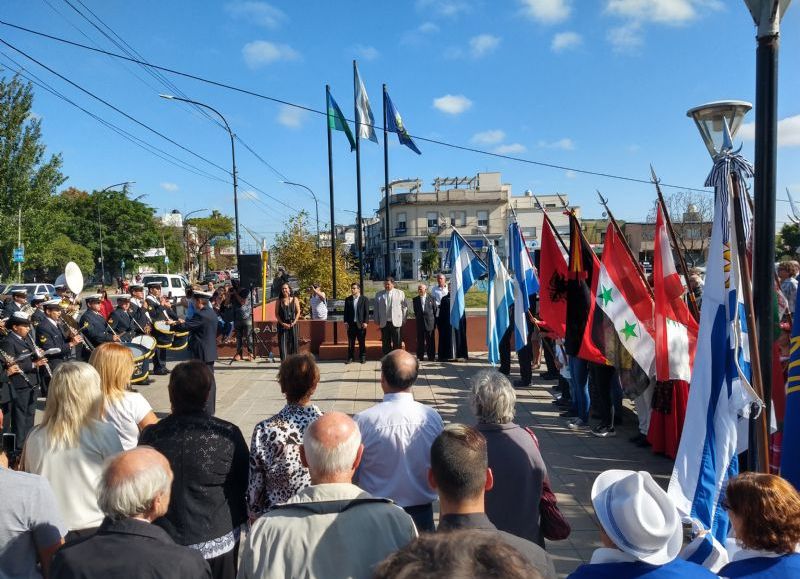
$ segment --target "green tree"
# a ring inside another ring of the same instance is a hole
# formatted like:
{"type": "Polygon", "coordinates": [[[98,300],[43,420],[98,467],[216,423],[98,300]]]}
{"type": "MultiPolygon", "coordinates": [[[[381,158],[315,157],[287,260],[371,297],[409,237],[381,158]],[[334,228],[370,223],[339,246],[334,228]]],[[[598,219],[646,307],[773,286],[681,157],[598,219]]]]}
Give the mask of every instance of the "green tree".
{"type": "Polygon", "coordinates": [[[46,156],[46,147],[41,141],[41,120],[32,114],[33,95],[32,86],[15,76],[9,80],[5,77],[0,77],[0,269],[6,278],[15,268],[11,261],[12,249],[17,243],[18,211],[22,210],[22,241],[26,248],[26,267],[46,264],[44,257],[52,234],[49,206],[56,189],[65,179],[60,170],[62,162],[60,155],[46,156]]]}
{"type": "Polygon", "coordinates": [[[233,262],[233,260],[220,259],[227,256],[208,255],[213,252],[212,246],[225,247],[230,241],[224,238],[234,232],[234,219],[225,215],[214,209],[210,216],[188,219],[185,224],[188,230],[187,240],[188,255],[193,256],[199,263],[203,256],[207,256],[207,269],[224,269],[215,267],[221,264],[228,265],[228,261],[233,262]]]}
{"type": "Polygon", "coordinates": [[[785,257],[788,259],[794,259],[800,252],[800,225],[793,223],[785,223],[776,237],[776,245],[775,252],[777,257],[785,257]]]}
{"type": "Polygon", "coordinates": [[[421,270],[429,276],[432,276],[435,271],[439,269],[440,263],[440,255],[437,248],[438,242],[437,238],[435,234],[429,234],[427,240],[427,249],[423,254],[421,260],[421,270]]]}

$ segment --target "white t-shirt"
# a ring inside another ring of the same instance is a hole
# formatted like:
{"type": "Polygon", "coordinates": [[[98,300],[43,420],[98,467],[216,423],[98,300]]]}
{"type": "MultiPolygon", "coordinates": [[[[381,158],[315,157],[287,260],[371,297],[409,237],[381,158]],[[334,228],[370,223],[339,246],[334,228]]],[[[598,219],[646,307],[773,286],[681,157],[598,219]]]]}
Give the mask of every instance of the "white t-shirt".
{"type": "Polygon", "coordinates": [[[106,403],[104,418],[105,422],[112,424],[118,433],[123,449],[127,451],[136,447],[138,443],[139,433],[138,425],[152,410],[151,406],[140,393],[132,392],[125,392],[122,398],[112,403],[106,403]]]}
{"type": "Polygon", "coordinates": [[[49,443],[46,429],[38,427],[33,430],[26,440],[24,451],[24,471],[44,476],[49,481],[65,524],[68,530],[86,529],[99,526],[103,520],[104,515],[97,505],[96,489],[102,472],[104,461],[122,451],[120,440],[113,426],[96,420],[92,428],[86,427],[81,431],[79,445],[74,448],[63,448],[53,449],[49,443]]]}

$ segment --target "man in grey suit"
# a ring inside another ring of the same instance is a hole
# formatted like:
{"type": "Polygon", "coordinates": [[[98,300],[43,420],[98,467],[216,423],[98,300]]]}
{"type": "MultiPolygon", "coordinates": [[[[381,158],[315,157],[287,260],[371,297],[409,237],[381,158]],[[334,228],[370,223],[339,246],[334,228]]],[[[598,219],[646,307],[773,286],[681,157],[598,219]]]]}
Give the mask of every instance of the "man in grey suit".
{"type": "Polygon", "coordinates": [[[433,296],[427,293],[427,286],[424,284],[419,284],[418,289],[418,294],[413,300],[413,308],[416,321],[417,341],[417,357],[421,362],[426,352],[430,361],[435,360],[434,330],[436,317],[435,314],[436,305],[433,296]]]}
{"type": "Polygon", "coordinates": [[[401,348],[401,328],[407,316],[407,305],[404,292],[394,287],[394,281],[393,277],[387,277],[384,283],[384,291],[376,293],[374,313],[375,319],[381,330],[382,340],[382,350],[384,355],[393,350],[401,348]]]}

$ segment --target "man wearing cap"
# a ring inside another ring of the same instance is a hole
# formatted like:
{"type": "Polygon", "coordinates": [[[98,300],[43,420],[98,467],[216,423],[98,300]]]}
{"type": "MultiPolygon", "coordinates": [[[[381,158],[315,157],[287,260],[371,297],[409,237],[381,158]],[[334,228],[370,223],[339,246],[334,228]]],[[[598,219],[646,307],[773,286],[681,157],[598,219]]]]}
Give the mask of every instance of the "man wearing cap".
{"type": "Polygon", "coordinates": [[[115,309],[111,314],[109,321],[110,326],[120,337],[122,341],[130,341],[135,334],[135,324],[132,316],[130,312],[130,300],[131,296],[128,294],[119,294],[117,297],[117,305],[115,309]]]}
{"type": "Polygon", "coordinates": [[[44,302],[43,307],[45,319],[37,326],[37,341],[39,348],[46,352],[51,369],[54,371],[59,364],[72,357],[72,348],[83,340],[77,335],[67,340],[64,335],[60,321],[62,313],[61,301],[57,299],[44,302]],[[54,353],[57,348],[60,353],[54,353]]]}
{"type": "Polygon", "coordinates": [[[20,311],[27,303],[27,289],[23,288],[11,290],[12,300],[5,306],[4,311],[5,315],[9,316],[16,312],[20,311]]]}
{"type": "Polygon", "coordinates": [[[702,567],[678,557],[683,541],[682,523],[676,506],[664,490],[655,482],[650,474],[644,471],[608,470],[597,477],[592,488],[591,497],[596,516],[600,526],[600,536],[603,547],[594,551],[589,564],[582,565],[567,577],[571,579],[594,578],[624,579],[645,576],[649,579],[669,579],[716,578],[714,574],[702,567]]]}
{"type": "Polygon", "coordinates": [[[5,367],[15,363],[22,372],[9,376],[11,397],[10,412],[4,416],[3,430],[16,435],[15,446],[17,450],[21,450],[25,439],[34,425],[34,421],[39,381],[38,368],[48,362],[46,358],[37,358],[34,344],[30,340],[29,333],[31,329],[30,316],[20,311],[13,313],[6,323],[9,333],[2,346],[5,367]]]}
{"type": "MultiPolygon", "coordinates": [[[[188,346],[193,358],[203,361],[207,364],[213,375],[215,362],[217,358],[217,346],[216,342],[218,321],[217,316],[210,304],[211,293],[199,291],[194,291],[195,309],[194,315],[185,321],[185,327],[190,332],[188,346]]],[[[205,408],[206,412],[210,415],[215,414],[215,407],[216,387],[215,380],[212,379],[211,387],[205,408]]]]}
{"type": "MultiPolygon", "coordinates": [[[[160,282],[148,282],[147,287],[148,293],[143,306],[147,311],[151,324],[158,322],[168,322],[168,315],[162,303],[161,297],[162,289],[160,282]]],[[[153,357],[154,369],[152,374],[157,375],[165,375],[169,373],[166,365],[167,357],[167,348],[157,348],[156,354],[153,357]]]]}
{"type": "Polygon", "coordinates": [[[44,321],[45,317],[42,307],[43,303],[49,299],[49,294],[36,294],[30,304],[36,309],[31,314],[31,321],[34,328],[38,331],[38,327],[41,322],[44,321]]]}
{"type": "MultiPolygon", "coordinates": [[[[89,346],[93,349],[103,343],[110,342],[118,342],[121,340],[111,330],[101,311],[102,294],[94,294],[85,298],[87,309],[81,317],[79,321],[79,326],[83,334],[89,342],[89,346]]],[[[90,353],[89,348],[83,348],[83,359],[88,360],[90,353]]]]}
{"type": "Polygon", "coordinates": [[[130,286],[131,297],[130,300],[130,307],[129,311],[133,320],[137,335],[149,334],[151,323],[146,309],[144,306],[144,287],[140,284],[134,284],[130,286]]]}

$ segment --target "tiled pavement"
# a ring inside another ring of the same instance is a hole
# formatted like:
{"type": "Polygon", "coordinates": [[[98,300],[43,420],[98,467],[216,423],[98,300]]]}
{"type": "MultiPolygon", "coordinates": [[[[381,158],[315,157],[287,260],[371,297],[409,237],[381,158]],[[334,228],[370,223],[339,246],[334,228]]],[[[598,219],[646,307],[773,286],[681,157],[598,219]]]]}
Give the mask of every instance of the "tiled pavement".
{"type": "MultiPolygon", "coordinates": [[[[568,540],[548,543],[547,549],[554,559],[558,572],[563,576],[588,559],[599,542],[590,499],[590,489],[596,474],[610,468],[647,470],[666,487],[672,465],[672,461],[630,444],[627,439],[636,432],[635,417],[631,411],[625,411],[625,423],[619,428],[617,438],[599,440],[588,433],[575,433],[567,430],[565,419],[559,417],[550,395],[552,382],[543,381],[528,389],[518,391],[517,422],[535,429],[561,509],[572,525],[572,533],[568,540]]],[[[216,364],[217,396],[217,415],[238,425],[248,441],[256,423],[278,411],[285,404],[276,380],[278,364],[266,362],[234,362],[231,366],[227,359],[216,364]]],[[[478,355],[466,363],[423,363],[414,393],[417,400],[433,405],[447,422],[473,423],[467,400],[470,375],[487,364],[485,355],[478,355]]],[[[321,380],[313,401],[324,411],[337,410],[351,414],[367,408],[381,398],[378,362],[346,365],[341,362],[320,362],[321,380]]],[[[167,377],[157,377],[154,384],[138,388],[162,417],[170,411],[166,389],[167,377]]]]}

